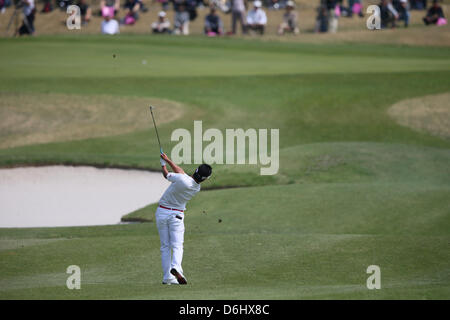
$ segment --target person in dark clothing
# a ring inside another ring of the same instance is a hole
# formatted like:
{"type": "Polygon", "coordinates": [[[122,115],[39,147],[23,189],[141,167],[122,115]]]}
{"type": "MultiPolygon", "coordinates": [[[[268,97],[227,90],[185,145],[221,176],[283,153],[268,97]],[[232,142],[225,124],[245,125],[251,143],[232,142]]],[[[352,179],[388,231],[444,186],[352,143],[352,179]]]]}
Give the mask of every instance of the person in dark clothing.
{"type": "Polygon", "coordinates": [[[205,34],[210,35],[219,35],[223,34],[223,24],[221,18],[217,15],[215,6],[211,6],[210,11],[210,12],[205,18],[205,26],[204,28],[205,34]]]}
{"type": "Polygon", "coordinates": [[[190,21],[194,21],[196,18],[198,14],[197,13],[197,0],[187,0],[185,1],[186,5],[186,10],[188,11],[189,15],[189,17],[190,21]]]}
{"type": "Polygon", "coordinates": [[[418,10],[425,10],[427,6],[427,0],[410,0],[411,4],[411,9],[418,10]]]}
{"type": "Polygon", "coordinates": [[[407,0],[392,0],[392,4],[395,10],[397,11],[398,15],[398,20],[403,20],[404,22],[404,26],[408,28],[410,16],[409,7],[409,5],[407,0]]]}
{"type": "Polygon", "coordinates": [[[335,0],[326,0],[324,1],[323,1],[328,10],[334,9],[337,3],[337,1],[335,0]]]}
{"type": "Polygon", "coordinates": [[[441,6],[439,5],[437,0],[434,0],[432,5],[429,9],[426,16],[422,19],[426,25],[434,24],[438,24],[437,23],[440,18],[445,18],[444,13],[441,6]]]}
{"type": "Polygon", "coordinates": [[[318,15],[316,19],[316,27],[315,31],[317,32],[324,33],[328,32],[328,11],[326,6],[323,5],[318,8],[318,15]]]}
{"type": "Polygon", "coordinates": [[[139,17],[138,13],[141,7],[142,3],[142,1],[140,0],[126,0],[125,5],[124,3],[124,8],[126,11],[126,16],[128,16],[132,17],[135,21],[139,19],[139,17]]]}
{"type": "Polygon", "coordinates": [[[23,0],[23,17],[24,15],[23,23],[19,29],[19,35],[31,35],[33,34],[35,30],[34,25],[35,14],[36,10],[35,7],[34,0],[23,0]]]}
{"type": "Polygon", "coordinates": [[[382,0],[380,4],[379,3],[380,12],[381,28],[384,29],[389,27],[394,28],[395,28],[395,22],[398,17],[398,13],[395,9],[390,1],[386,0],[382,0]]]}
{"type": "Polygon", "coordinates": [[[87,0],[80,0],[77,2],[77,6],[80,8],[80,12],[81,20],[82,24],[86,24],[90,21],[92,13],[91,9],[87,3],[87,0]]]}
{"type": "Polygon", "coordinates": [[[196,7],[197,5],[197,1],[195,0],[173,0],[173,8],[175,12],[177,12],[186,11],[189,15],[189,21],[193,21],[196,19],[197,15],[197,11],[196,7]]]}
{"type": "MultiPolygon", "coordinates": [[[[44,5],[41,11],[41,13],[48,13],[52,11],[53,11],[53,6],[51,2],[51,0],[44,0],[44,5]]],[[[0,0],[0,4],[2,1],[3,0],[0,0]]],[[[1,8],[1,4],[0,6],[1,8]]]]}

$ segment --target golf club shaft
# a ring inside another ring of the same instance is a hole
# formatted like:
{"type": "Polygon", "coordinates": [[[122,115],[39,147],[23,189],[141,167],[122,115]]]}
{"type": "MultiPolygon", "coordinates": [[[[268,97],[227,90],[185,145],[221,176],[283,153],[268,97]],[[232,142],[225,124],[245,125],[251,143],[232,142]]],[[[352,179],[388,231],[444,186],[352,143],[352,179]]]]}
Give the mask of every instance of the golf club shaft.
{"type": "Polygon", "coordinates": [[[154,107],[150,106],[150,110],[151,112],[152,118],[156,133],[159,146],[160,150],[160,153],[162,153],[162,149],[159,136],[156,124],[152,110],[153,108],[154,107]]]}

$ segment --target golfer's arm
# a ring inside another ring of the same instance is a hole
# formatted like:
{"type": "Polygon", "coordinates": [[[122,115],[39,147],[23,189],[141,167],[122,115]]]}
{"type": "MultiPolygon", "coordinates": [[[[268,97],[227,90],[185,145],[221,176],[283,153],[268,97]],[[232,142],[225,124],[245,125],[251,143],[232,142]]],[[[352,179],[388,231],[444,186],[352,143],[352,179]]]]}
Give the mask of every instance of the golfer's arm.
{"type": "Polygon", "coordinates": [[[164,178],[167,178],[168,172],[167,168],[164,164],[164,166],[162,166],[162,171],[164,178]]]}
{"type": "Polygon", "coordinates": [[[175,173],[184,173],[184,170],[180,167],[178,166],[169,159],[165,161],[170,165],[170,166],[175,173]]]}

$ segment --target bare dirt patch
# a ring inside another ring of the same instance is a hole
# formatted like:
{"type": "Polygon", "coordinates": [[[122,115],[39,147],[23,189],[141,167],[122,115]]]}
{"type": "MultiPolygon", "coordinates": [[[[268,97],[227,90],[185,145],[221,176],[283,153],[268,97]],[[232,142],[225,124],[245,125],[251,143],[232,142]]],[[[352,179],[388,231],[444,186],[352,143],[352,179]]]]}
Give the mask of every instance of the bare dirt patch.
{"type": "Polygon", "coordinates": [[[397,103],[388,109],[388,114],[396,120],[400,124],[423,132],[427,132],[444,138],[450,138],[450,92],[447,93],[427,96],[417,98],[404,100],[397,103]]]}
{"type": "Polygon", "coordinates": [[[33,144],[65,141],[121,134],[148,128],[151,124],[148,105],[156,105],[158,114],[164,114],[164,118],[156,116],[159,124],[177,119],[183,114],[183,106],[177,102],[161,99],[130,97],[117,97],[104,95],[90,96],[58,94],[22,93],[18,94],[8,93],[0,93],[0,148],[6,148],[33,144]]]}

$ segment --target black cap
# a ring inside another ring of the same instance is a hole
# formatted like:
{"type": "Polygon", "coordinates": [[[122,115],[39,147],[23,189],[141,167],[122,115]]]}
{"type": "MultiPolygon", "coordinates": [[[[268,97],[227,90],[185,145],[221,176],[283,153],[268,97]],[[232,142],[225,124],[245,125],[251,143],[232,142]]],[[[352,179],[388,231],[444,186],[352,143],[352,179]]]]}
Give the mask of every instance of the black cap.
{"type": "Polygon", "coordinates": [[[212,172],[212,169],[210,165],[206,164],[201,164],[196,170],[194,174],[194,177],[197,182],[201,182],[207,179],[211,176],[212,172]]]}

